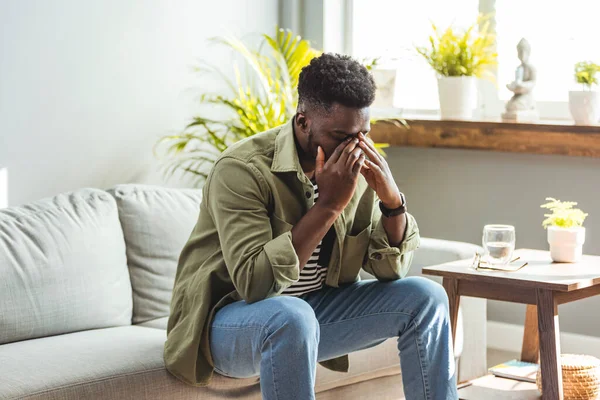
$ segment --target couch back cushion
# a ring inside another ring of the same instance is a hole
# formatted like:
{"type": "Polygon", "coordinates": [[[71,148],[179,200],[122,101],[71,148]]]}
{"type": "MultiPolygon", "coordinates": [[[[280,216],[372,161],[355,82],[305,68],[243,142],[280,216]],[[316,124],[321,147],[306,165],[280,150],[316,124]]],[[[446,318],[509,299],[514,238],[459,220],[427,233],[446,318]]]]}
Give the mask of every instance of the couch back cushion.
{"type": "Polygon", "coordinates": [[[131,324],[132,307],[131,286],[126,261],[124,240],[114,199],[104,191],[92,189],[84,189],[71,193],[63,194],[19,207],[14,207],[0,210],[0,344],[70,332],[131,324]]]}
{"type": "Polygon", "coordinates": [[[118,186],[109,192],[114,195],[117,201],[121,223],[125,237],[127,256],[133,292],[133,323],[135,324],[169,315],[171,296],[179,256],[197,221],[201,199],[201,190],[165,188],[156,186],[131,184],[118,186]]]}

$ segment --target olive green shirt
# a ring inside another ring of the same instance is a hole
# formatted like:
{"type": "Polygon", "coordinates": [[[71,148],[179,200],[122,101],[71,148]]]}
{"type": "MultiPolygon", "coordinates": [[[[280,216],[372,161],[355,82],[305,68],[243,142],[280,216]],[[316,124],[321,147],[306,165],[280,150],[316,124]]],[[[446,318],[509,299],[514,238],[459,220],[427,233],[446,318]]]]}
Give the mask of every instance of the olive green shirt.
{"type": "MultiPolygon", "coordinates": [[[[241,300],[252,303],[277,295],[299,279],[299,260],[292,243],[291,229],[314,204],[314,187],[300,167],[291,120],[282,126],[243,140],[229,147],[217,160],[205,183],[198,221],[180,256],[174,286],[164,354],[166,367],[173,375],[192,385],[203,386],[208,384],[214,372],[208,337],[212,320],[216,311],[229,303],[241,300]]],[[[391,247],[382,223],[376,195],[361,175],[355,193],[343,212],[334,223],[336,237],[329,262],[325,284],[333,287],[358,281],[361,267],[381,281],[399,279],[405,276],[411,264],[413,252],[419,245],[419,232],[414,218],[408,214],[404,241],[397,247],[391,247]]],[[[348,371],[348,355],[321,363],[326,367],[338,371],[348,371]]]]}

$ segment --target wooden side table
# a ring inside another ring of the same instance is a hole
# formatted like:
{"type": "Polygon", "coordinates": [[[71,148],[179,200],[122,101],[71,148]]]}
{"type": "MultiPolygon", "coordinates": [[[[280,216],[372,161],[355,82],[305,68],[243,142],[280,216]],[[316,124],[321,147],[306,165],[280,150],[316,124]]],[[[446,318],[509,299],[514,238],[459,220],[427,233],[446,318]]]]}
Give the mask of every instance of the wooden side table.
{"type": "MultiPolygon", "coordinates": [[[[520,257],[519,261],[528,262],[527,266],[514,272],[476,270],[471,265],[473,260],[464,260],[423,268],[423,274],[443,277],[443,285],[448,295],[453,339],[455,338],[458,310],[461,296],[467,296],[527,304],[527,311],[521,356],[521,360],[531,362],[540,362],[542,373],[542,389],[545,399],[563,399],[558,316],[558,305],[582,299],[600,294],[600,256],[584,256],[581,262],[575,264],[553,263],[550,258],[549,252],[536,250],[522,249],[516,251],[515,255],[520,257]]],[[[527,398],[531,398],[530,392],[527,398]]]]}

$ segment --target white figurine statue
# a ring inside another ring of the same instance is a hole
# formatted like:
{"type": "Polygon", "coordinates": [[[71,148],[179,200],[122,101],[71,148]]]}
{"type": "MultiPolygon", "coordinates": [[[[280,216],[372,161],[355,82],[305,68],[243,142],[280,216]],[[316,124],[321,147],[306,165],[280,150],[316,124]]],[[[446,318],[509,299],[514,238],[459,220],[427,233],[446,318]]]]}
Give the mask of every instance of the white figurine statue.
{"type": "Polygon", "coordinates": [[[529,58],[531,50],[529,42],[524,38],[520,40],[517,46],[518,57],[521,63],[517,68],[515,72],[515,80],[506,86],[507,88],[514,93],[513,97],[506,103],[506,112],[502,114],[502,119],[509,121],[536,121],[539,117],[536,107],[536,104],[532,92],[536,82],[536,70],[529,62],[529,58]]]}

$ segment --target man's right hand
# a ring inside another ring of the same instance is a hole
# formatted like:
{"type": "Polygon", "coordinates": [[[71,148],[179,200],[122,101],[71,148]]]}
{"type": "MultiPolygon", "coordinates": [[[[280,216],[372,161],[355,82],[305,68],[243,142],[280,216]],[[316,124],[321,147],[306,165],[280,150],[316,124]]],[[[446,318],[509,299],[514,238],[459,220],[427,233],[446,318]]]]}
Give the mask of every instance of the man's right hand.
{"type": "Polygon", "coordinates": [[[325,163],[325,154],[322,148],[319,146],[316,162],[315,176],[319,190],[319,199],[317,203],[320,207],[325,207],[334,211],[337,213],[341,213],[352,197],[356,188],[359,174],[365,160],[365,156],[358,145],[360,139],[354,138],[349,138],[340,144],[334,151],[330,158],[325,163]]]}

